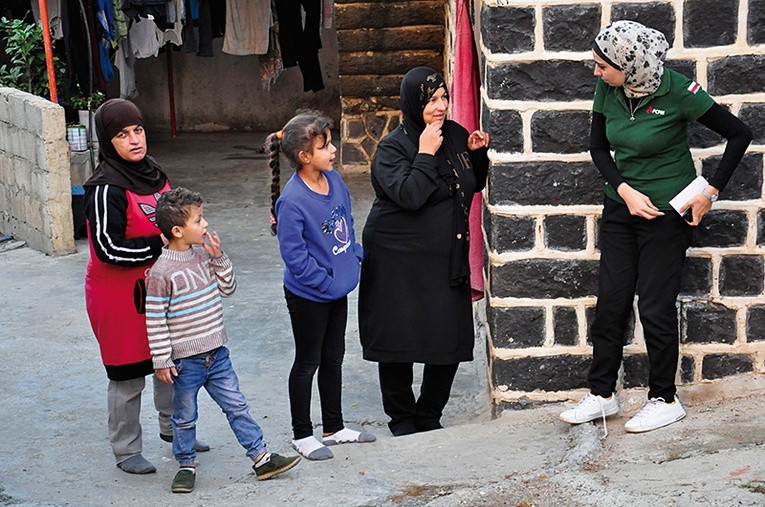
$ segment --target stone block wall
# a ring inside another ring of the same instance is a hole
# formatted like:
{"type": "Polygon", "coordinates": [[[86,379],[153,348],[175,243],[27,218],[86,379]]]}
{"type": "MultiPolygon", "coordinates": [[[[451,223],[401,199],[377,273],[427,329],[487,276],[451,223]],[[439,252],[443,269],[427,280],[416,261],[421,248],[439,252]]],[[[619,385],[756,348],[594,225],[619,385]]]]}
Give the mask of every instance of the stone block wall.
{"type": "MultiPolygon", "coordinates": [[[[663,31],[671,45],[668,66],[694,78],[720,103],[744,120],[755,133],[755,141],[714,208],[695,231],[678,304],[681,338],[680,384],[696,383],[744,372],[765,373],[765,310],[764,287],[765,203],[763,199],[763,155],[765,143],[765,0],[571,1],[476,0],[475,13],[482,63],[482,127],[492,134],[491,168],[484,209],[490,374],[495,406],[522,406],[527,398],[541,402],[565,399],[585,389],[591,354],[588,333],[596,300],[599,256],[597,237],[602,205],[602,181],[587,151],[594,79],[590,48],[596,34],[612,20],[631,19],[663,31]]],[[[627,332],[621,388],[642,387],[647,383],[647,361],[638,314],[627,332]]],[[[724,149],[723,139],[697,123],[689,130],[693,155],[698,174],[711,175],[724,149]]]]}
{"type": "Polygon", "coordinates": [[[50,255],[68,254],[75,251],[73,228],[69,156],[63,108],[44,99],[15,89],[0,87],[0,232],[13,235],[16,239],[26,241],[29,246],[50,255]]]}
{"type": "Polygon", "coordinates": [[[335,5],[335,20],[338,36],[340,89],[342,113],[340,129],[341,138],[340,161],[343,172],[367,172],[380,139],[397,126],[401,120],[398,105],[399,87],[404,74],[411,68],[422,65],[429,66],[442,72],[444,68],[445,26],[446,0],[365,0],[336,0],[335,5]]]}

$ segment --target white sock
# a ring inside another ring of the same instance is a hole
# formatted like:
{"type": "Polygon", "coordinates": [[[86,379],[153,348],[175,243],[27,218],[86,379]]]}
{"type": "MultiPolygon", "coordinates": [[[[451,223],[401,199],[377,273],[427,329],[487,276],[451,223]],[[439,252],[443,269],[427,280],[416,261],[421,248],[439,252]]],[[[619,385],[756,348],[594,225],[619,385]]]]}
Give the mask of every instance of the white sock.
{"type": "Polygon", "coordinates": [[[315,460],[320,460],[332,458],[334,454],[324,444],[320,442],[313,436],[309,436],[304,438],[292,441],[292,447],[302,455],[308,459],[315,460]]]}
{"type": "Polygon", "coordinates": [[[356,442],[361,434],[359,431],[352,430],[348,428],[344,428],[330,435],[324,436],[323,439],[334,440],[338,443],[356,442]]]}
{"type": "Polygon", "coordinates": [[[254,463],[256,467],[258,467],[268,462],[270,459],[271,454],[267,452],[259,459],[254,463]]]}
{"type": "Polygon", "coordinates": [[[333,445],[345,443],[368,442],[374,441],[377,439],[373,435],[367,432],[361,432],[349,429],[350,428],[344,428],[330,435],[328,435],[323,437],[323,441],[325,445],[333,445]]]}

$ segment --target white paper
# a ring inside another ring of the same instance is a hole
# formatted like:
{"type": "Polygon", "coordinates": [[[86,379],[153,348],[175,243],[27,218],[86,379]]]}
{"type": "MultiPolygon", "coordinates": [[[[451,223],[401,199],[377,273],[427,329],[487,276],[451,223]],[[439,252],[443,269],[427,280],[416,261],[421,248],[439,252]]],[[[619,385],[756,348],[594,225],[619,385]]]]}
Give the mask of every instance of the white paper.
{"type": "Polygon", "coordinates": [[[692,198],[704,191],[709,184],[707,180],[702,176],[698,176],[690,183],[672,199],[668,203],[681,215],[680,209],[692,198]]]}

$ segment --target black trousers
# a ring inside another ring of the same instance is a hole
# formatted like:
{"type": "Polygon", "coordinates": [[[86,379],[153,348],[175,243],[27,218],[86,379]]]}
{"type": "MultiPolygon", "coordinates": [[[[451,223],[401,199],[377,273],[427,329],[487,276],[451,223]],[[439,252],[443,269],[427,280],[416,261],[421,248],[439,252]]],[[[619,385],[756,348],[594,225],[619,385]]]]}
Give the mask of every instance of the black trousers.
{"type": "Polygon", "coordinates": [[[638,297],[638,311],[643,328],[649,363],[649,398],[661,397],[670,402],[676,394],[675,379],[679,353],[679,341],[676,302],[680,289],[682,268],[692,229],[674,210],[665,211],[665,215],[651,220],[630,215],[627,206],[606,197],[599,240],[601,253],[598,298],[595,317],[591,329],[591,340],[593,344],[593,359],[589,377],[592,394],[608,397],[615,391],[619,368],[623,357],[624,337],[630,316],[636,290],[638,297]]]}
{"type": "Polygon", "coordinates": [[[415,399],[412,387],[413,381],[413,363],[379,363],[379,375],[384,411],[391,419],[388,425],[394,435],[402,435],[441,428],[440,419],[449,398],[452,385],[459,364],[441,365],[425,364],[419,398],[415,399]]]}
{"type": "Polygon", "coordinates": [[[283,66],[287,68],[298,65],[304,80],[304,91],[312,91],[317,92],[324,89],[323,77],[318,52],[321,47],[320,29],[321,11],[322,7],[321,0],[278,0],[276,4],[276,13],[279,24],[279,39],[283,66]],[[303,21],[303,10],[305,14],[305,21],[303,21]]]}
{"type": "Polygon", "coordinates": [[[318,384],[321,408],[323,431],[327,433],[333,433],[344,428],[341,404],[342,366],[345,349],[345,334],[347,318],[347,296],[335,301],[323,303],[311,301],[296,295],[285,288],[285,296],[289,311],[295,343],[295,359],[289,375],[289,395],[294,439],[299,439],[311,436],[313,432],[310,410],[313,378],[318,369],[318,384]]]}

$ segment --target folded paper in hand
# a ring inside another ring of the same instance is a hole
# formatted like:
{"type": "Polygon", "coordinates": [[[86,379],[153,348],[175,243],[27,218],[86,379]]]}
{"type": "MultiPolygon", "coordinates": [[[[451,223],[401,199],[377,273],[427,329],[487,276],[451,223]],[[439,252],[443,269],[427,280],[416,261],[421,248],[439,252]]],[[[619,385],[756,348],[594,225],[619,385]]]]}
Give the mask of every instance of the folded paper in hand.
{"type": "Polygon", "coordinates": [[[704,191],[709,184],[707,180],[702,176],[698,176],[674,197],[669,203],[679,214],[683,215],[680,210],[689,200],[704,191]]]}

